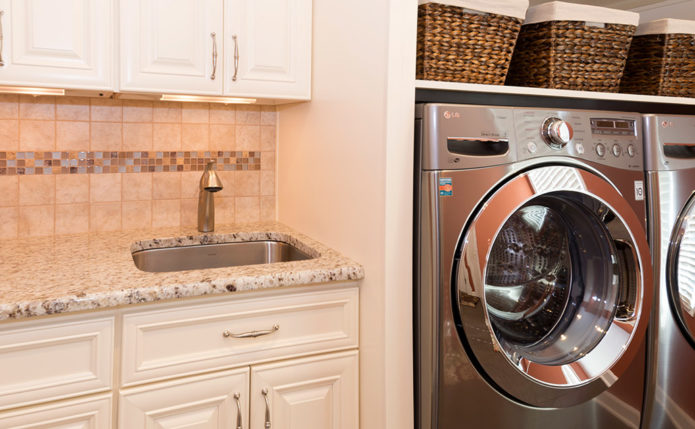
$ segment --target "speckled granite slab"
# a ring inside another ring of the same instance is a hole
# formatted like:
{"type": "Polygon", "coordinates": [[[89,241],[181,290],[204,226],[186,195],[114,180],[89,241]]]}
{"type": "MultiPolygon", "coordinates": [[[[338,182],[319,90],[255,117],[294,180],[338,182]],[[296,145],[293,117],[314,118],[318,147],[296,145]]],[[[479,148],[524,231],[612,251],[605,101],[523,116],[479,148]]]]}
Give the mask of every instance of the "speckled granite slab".
{"type": "Polygon", "coordinates": [[[213,294],[220,294],[259,289],[324,283],[331,281],[356,280],[364,277],[363,267],[337,252],[279,223],[254,223],[215,227],[217,231],[211,234],[198,233],[195,229],[172,228],[156,230],[74,235],[8,240],[0,243],[0,320],[21,318],[51,314],[112,307],[123,305],[213,294]],[[253,241],[272,239],[289,242],[314,258],[300,261],[175,272],[153,273],[141,271],[134,266],[131,252],[148,248],[240,241],[253,241]]]}

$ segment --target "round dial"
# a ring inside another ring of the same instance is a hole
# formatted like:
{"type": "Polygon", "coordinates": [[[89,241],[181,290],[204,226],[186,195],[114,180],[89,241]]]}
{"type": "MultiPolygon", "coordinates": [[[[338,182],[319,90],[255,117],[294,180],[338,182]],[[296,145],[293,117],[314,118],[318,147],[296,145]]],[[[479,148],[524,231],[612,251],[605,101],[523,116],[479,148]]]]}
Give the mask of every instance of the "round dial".
{"type": "Polygon", "coordinates": [[[550,117],[544,121],[541,134],[543,139],[547,145],[554,149],[560,149],[567,145],[571,140],[573,136],[573,131],[570,124],[559,118],[555,117],[550,117]]]}

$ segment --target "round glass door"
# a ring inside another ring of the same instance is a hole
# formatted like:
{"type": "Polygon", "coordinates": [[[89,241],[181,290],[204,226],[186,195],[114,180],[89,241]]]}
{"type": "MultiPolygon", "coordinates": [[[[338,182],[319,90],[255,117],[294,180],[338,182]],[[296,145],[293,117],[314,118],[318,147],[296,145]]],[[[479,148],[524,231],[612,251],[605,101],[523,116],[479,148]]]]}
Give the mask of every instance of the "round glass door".
{"type": "Polygon", "coordinates": [[[684,335],[695,348],[695,194],[688,201],[676,222],[667,255],[667,270],[666,275],[671,307],[684,335]]]}
{"type": "Polygon", "coordinates": [[[529,405],[544,406],[570,406],[584,401],[609,387],[625,368],[623,359],[631,360],[636,352],[633,339],[644,335],[648,313],[643,311],[645,296],[643,261],[650,261],[643,226],[625,199],[605,180],[589,172],[571,167],[544,167],[520,174],[498,189],[481,207],[463,235],[456,270],[456,300],[462,338],[489,379],[507,394],[529,405]]]}

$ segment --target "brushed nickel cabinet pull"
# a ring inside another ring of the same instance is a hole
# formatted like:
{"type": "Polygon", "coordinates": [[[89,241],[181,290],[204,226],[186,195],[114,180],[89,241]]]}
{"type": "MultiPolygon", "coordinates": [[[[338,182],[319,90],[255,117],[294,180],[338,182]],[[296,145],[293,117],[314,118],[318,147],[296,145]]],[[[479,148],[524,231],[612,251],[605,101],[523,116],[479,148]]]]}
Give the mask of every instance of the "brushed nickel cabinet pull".
{"type": "Polygon", "coordinates": [[[232,78],[232,81],[236,81],[237,79],[239,61],[239,57],[238,42],[237,35],[233,35],[232,38],[234,42],[234,74],[232,78]]]}
{"type": "Polygon", "coordinates": [[[270,429],[271,427],[270,406],[268,396],[268,392],[269,394],[268,388],[262,388],[262,393],[264,397],[266,406],[265,413],[265,423],[264,427],[267,429],[270,429]]]}
{"type": "Polygon", "coordinates": [[[2,55],[4,43],[4,37],[2,25],[2,19],[4,16],[4,11],[0,11],[0,67],[2,67],[6,64],[4,64],[4,60],[2,59],[2,55]]]}
{"type": "Polygon", "coordinates": [[[237,392],[233,396],[236,401],[237,409],[237,414],[236,429],[243,429],[242,426],[242,418],[240,400],[240,394],[241,393],[237,392]]]}
{"type": "Polygon", "coordinates": [[[215,80],[216,75],[217,59],[217,54],[216,37],[216,33],[212,31],[211,35],[212,41],[213,42],[212,49],[212,64],[213,68],[212,73],[210,77],[211,80],[215,80]]]}
{"type": "Polygon", "coordinates": [[[257,337],[271,334],[279,330],[279,324],[275,324],[271,329],[266,330],[254,331],[236,334],[228,330],[223,331],[222,335],[226,338],[230,337],[235,338],[255,338],[257,337]]]}

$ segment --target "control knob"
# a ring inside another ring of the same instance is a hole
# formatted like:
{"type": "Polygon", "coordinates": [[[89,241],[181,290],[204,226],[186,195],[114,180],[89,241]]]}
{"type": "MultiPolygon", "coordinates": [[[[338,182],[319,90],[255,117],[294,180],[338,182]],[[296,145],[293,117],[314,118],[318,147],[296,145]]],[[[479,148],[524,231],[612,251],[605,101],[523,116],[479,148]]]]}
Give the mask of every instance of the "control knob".
{"type": "Polygon", "coordinates": [[[569,123],[557,117],[550,117],[543,122],[541,133],[542,138],[547,145],[554,149],[561,149],[569,143],[573,136],[573,131],[569,123]]]}

